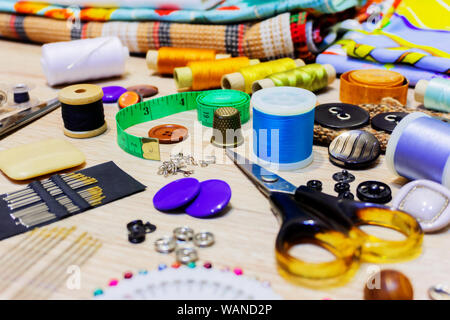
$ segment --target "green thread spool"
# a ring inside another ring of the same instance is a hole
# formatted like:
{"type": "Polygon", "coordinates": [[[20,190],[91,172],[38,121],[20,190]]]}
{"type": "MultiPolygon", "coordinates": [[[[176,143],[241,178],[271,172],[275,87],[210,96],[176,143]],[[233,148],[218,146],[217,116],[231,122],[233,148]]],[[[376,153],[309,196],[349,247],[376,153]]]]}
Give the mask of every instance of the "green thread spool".
{"type": "Polygon", "coordinates": [[[415,99],[419,102],[423,103],[426,108],[444,112],[450,112],[450,80],[441,78],[434,78],[428,81],[426,80],[419,80],[416,85],[415,90],[415,99]]]}
{"type": "Polygon", "coordinates": [[[232,89],[242,91],[248,93],[252,93],[252,86],[253,82],[264,78],[271,74],[288,70],[305,65],[302,59],[281,58],[283,59],[274,60],[261,63],[254,65],[241,68],[239,72],[231,73],[223,76],[221,80],[221,85],[223,89],[232,89]]]}
{"type": "Polygon", "coordinates": [[[328,64],[323,65],[317,64],[310,64],[304,66],[282,72],[275,73],[268,76],[264,79],[255,81],[252,85],[252,92],[254,93],[259,90],[266,88],[278,86],[299,87],[311,91],[316,91],[324,88],[335,80],[336,76],[336,72],[333,66],[328,64]]]}

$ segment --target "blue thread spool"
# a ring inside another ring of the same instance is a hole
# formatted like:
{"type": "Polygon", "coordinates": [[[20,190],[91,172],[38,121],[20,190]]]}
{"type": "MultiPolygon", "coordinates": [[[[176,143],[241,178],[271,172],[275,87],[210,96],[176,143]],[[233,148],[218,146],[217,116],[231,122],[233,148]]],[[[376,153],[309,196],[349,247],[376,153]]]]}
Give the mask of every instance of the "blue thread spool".
{"type": "Polygon", "coordinates": [[[444,112],[450,112],[450,80],[441,78],[434,78],[429,81],[425,80],[421,80],[416,84],[415,91],[415,99],[419,102],[423,103],[426,108],[444,112]]]}
{"type": "Polygon", "coordinates": [[[391,171],[399,175],[412,180],[419,179],[426,179],[438,182],[450,188],[450,124],[439,120],[420,112],[414,112],[403,118],[397,125],[392,133],[387,146],[386,153],[386,162],[391,171]]]}
{"type": "Polygon", "coordinates": [[[253,151],[261,164],[273,167],[278,170],[293,170],[305,167],[311,163],[313,159],[312,149],[313,141],[314,117],[314,109],[316,102],[316,96],[311,92],[305,89],[290,87],[273,87],[260,90],[253,94],[251,101],[251,105],[253,109],[253,151]]]}

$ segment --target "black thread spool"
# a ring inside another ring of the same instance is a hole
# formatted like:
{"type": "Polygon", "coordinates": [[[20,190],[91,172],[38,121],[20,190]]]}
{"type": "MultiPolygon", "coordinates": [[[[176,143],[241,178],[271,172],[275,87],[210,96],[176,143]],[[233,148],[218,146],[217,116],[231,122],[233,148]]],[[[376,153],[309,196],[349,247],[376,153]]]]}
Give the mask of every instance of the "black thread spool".
{"type": "Polygon", "coordinates": [[[62,116],[64,124],[64,135],[74,138],[88,138],[97,136],[105,132],[107,128],[107,125],[104,118],[104,112],[102,100],[103,94],[101,87],[90,84],[78,84],[63,88],[59,93],[59,100],[61,103],[62,116]]]}
{"type": "Polygon", "coordinates": [[[29,88],[27,85],[23,84],[18,84],[13,87],[13,99],[16,104],[19,104],[27,102],[30,100],[29,92],[29,88]]]}

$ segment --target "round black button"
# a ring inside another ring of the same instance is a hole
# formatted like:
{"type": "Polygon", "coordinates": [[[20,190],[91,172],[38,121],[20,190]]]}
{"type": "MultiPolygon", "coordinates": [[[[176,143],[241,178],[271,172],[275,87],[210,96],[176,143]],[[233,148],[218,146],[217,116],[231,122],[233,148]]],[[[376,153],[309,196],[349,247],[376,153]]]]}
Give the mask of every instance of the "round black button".
{"type": "Polygon", "coordinates": [[[381,113],[372,118],[371,123],[372,128],[378,131],[384,131],[388,133],[392,133],[392,132],[396,126],[408,113],[404,112],[387,112],[385,113],[381,113]]]}
{"type": "Polygon", "coordinates": [[[382,182],[374,181],[365,181],[358,185],[357,190],[357,197],[362,201],[367,202],[378,203],[382,204],[387,203],[392,199],[390,187],[386,184],[382,182]]]}
{"type": "Polygon", "coordinates": [[[320,125],[326,127],[336,129],[352,129],[360,127],[365,125],[369,123],[370,116],[368,112],[360,107],[355,105],[350,104],[338,103],[329,103],[320,105],[315,108],[315,122],[320,125]]]}
{"type": "Polygon", "coordinates": [[[338,182],[343,182],[350,183],[354,181],[356,177],[345,169],[332,175],[333,179],[334,180],[338,182]]]}
{"type": "Polygon", "coordinates": [[[307,187],[308,187],[314,190],[318,191],[322,191],[322,182],[318,180],[311,180],[307,182],[307,187]]]}
{"type": "Polygon", "coordinates": [[[346,168],[362,168],[370,166],[379,156],[381,152],[380,143],[374,135],[368,132],[360,130],[351,130],[343,133],[336,137],[330,144],[328,149],[330,161],[335,165],[346,168]]]}
{"type": "Polygon", "coordinates": [[[338,194],[345,193],[343,192],[349,191],[350,187],[349,183],[341,182],[339,182],[335,184],[334,189],[338,194]]]}

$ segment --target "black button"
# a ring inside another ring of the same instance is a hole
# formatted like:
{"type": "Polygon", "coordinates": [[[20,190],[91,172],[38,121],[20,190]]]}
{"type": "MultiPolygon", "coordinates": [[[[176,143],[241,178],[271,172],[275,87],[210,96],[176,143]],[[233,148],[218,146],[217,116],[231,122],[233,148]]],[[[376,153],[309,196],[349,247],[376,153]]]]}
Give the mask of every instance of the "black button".
{"type": "Polygon", "coordinates": [[[339,194],[338,197],[338,198],[343,199],[347,199],[352,200],[354,199],[354,195],[349,191],[345,191],[345,192],[339,194]]]}
{"type": "Polygon", "coordinates": [[[376,137],[372,134],[368,132],[360,130],[351,130],[343,133],[336,137],[330,144],[328,149],[330,161],[335,165],[346,168],[364,168],[369,166],[376,161],[379,156],[381,151],[380,144],[376,137]]]}
{"type": "Polygon", "coordinates": [[[376,181],[365,181],[358,185],[357,190],[357,196],[361,201],[368,202],[378,203],[382,204],[387,203],[392,199],[390,187],[386,184],[382,182],[376,181]]]}
{"type": "Polygon", "coordinates": [[[356,177],[345,169],[332,175],[333,179],[334,180],[338,182],[345,182],[350,183],[354,181],[356,177]]]}
{"type": "Polygon", "coordinates": [[[334,189],[338,194],[345,193],[343,192],[349,191],[350,187],[349,183],[341,182],[339,182],[335,184],[334,189]]]}
{"type": "Polygon", "coordinates": [[[392,132],[396,126],[408,113],[404,112],[387,112],[385,113],[381,113],[372,118],[371,123],[372,128],[378,131],[384,131],[388,133],[392,133],[392,132]]]}
{"type": "Polygon", "coordinates": [[[133,221],[132,221],[127,224],[127,228],[129,232],[128,237],[129,241],[136,244],[145,241],[146,235],[148,233],[154,232],[156,230],[156,226],[148,222],[144,224],[142,220],[135,220],[133,221]]]}
{"type": "Polygon", "coordinates": [[[307,187],[308,187],[316,191],[322,191],[322,182],[318,180],[311,180],[307,182],[307,187]]]}
{"type": "Polygon", "coordinates": [[[321,104],[315,108],[315,122],[320,125],[326,127],[336,129],[354,129],[365,125],[369,123],[370,117],[369,113],[365,110],[358,106],[350,104],[338,103],[321,104]]]}

